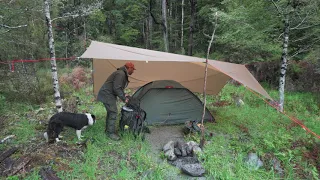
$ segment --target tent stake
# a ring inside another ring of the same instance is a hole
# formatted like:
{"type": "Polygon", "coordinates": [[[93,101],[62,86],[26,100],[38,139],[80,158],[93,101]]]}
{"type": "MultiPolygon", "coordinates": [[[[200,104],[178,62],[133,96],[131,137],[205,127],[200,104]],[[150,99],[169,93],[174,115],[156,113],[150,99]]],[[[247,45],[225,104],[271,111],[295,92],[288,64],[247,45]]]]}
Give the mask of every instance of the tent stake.
{"type": "Polygon", "coordinates": [[[208,46],[206,60],[205,70],[204,81],[204,87],[203,94],[204,102],[202,118],[201,123],[201,135],[200,144],[200,148],[203,148],[204,146],[205,141],[204,132],[204,125],[203,123],[205,114],[206,106],[206,90],[207,76],[208,60],[211,47],[214,37],[217,26],[217,20],[218,14],[216,11],[215,16],[215,20],[214,29],[212,34],[211,39],[208,46]]]}

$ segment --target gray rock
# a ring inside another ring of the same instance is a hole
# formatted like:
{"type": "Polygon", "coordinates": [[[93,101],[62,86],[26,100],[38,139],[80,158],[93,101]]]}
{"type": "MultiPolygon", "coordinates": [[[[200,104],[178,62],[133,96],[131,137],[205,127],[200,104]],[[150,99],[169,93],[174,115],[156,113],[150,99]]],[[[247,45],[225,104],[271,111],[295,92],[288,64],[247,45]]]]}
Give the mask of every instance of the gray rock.
{"type": "Polygon", "coordinates": [[[174,152],[174,149],[169,149],[171,150],[167,150],[165,153],[165,158],[166,156],[168,160],[173,161],[177,159],[177,157],[174,152]]]}
{"type": "Polygon", "coordinates": [[[193,164],[186,164],[181,167],[182,172],[183,172],[189,175],[194,177],[198,177],[202,176],[205,172],[205,170],[201,164],[197,163],[193,164]]]}
{"type": "Polygon", "coordinates": [[[280,161],[276,158],[273,158],[272,161],[274,169],[274,171],[275,169],[277,173],[282,177],[284,175],[284,171],[281,167],[280,161]]]}
{"type": "Polygon", "coordinates": [[[194,157],[186,156],[188,157],[181,157],[174,161],[170,161],[172,162],[169,161],[169,162],[170,164],[175,166],[180,169],[181,169],[182,166],[188,164],[194,164],[199,163],[198,159],[194,157]]]}
{"type": "Polygon", "coordinates": [[[197,155],[202,153],[202,149],[197,145],[195,145],[195,147],[194,145],[192,149],[193,155],[197,155]]]}
{"type": "Polygon", "coordinates": [[[178,148],[174,148],[174,152],[176,156],[181,156],[182,154],[180,149],[178,148]]]}
{"type": "Polygon", "coordinates": [[[175,143],[174,141],[169,141],[168,143],[164,145],[163,150],[165,152],[172,149],[173,151],[175,143]]]}
{"type": "Polygon", "coordinates": [[[199,146],[196,142],[192,141],[190,141],[186,143],[187,145],[187,153],[188,155],[192,155],[193,150],[193,146],[199,146]]]}
{"type": "Polygon", "coordinates": [[[175,144],[175,148],[181,149],[180,150],[181,152],[184,142],[180,141],[177,141],[175,144]]]}
{"type": "Polygon", "coordinates": [[[184,157],[188,155],[187,150],[188,147],[187,144],[183,144],[181,150],[182,156],[184,157]]]}
{"type": "Polygon", "coordinates": [[[249,154],[246,160],[245,160],[248,166],[251,168],[256,170],[263,166],[263,163],[259,158],[256,153],[249,153],[249,154]]]}

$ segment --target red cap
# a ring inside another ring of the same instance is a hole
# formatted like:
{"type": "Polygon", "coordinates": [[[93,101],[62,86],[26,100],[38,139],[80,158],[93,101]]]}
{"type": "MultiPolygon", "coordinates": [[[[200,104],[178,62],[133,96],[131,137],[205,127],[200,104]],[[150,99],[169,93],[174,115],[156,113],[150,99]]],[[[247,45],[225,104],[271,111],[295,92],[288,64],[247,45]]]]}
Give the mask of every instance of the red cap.
{"type": "Polygon", "coordinates": [[[133,63],[132,62],[128,62],[125,64],[126,68],[131,68],[131,67],[135,70],[136,70],[133,63]]]}

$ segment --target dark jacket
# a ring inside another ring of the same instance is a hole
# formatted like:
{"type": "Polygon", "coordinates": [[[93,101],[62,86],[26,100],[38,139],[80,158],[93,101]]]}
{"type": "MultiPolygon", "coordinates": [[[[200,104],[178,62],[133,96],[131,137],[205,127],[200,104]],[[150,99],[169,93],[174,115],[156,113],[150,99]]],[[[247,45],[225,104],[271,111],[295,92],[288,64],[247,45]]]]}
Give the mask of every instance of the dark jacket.
{"type": "Polygon", "coordinates": [[[107,79],[100,89],[97,98],[97,100],[102,102],[103,103],[107,103],[107,99],[116,97],[117,96],[123,101],[125,101],[126,97],[125,96],[124,90],[127,86],[129,82],[128,78],[128,74],[126,69],[125,66],[121,66],[123,67],[118,68],[117,71],[113,72],[107,79]]]}

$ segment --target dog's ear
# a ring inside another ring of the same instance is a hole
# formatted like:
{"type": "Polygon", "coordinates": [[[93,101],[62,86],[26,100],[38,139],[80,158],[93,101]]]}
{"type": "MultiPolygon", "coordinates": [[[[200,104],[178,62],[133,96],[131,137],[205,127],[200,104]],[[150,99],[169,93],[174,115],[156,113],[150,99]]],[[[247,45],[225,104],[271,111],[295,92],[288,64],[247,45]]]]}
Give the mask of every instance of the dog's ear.
{"type": "Polygon", "coordinates": [[[92,119],[95,120],[96,120],[96,119],[95,115],[91,114],[92,119]]]}

